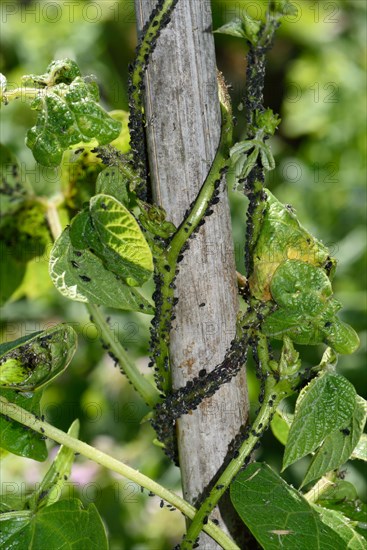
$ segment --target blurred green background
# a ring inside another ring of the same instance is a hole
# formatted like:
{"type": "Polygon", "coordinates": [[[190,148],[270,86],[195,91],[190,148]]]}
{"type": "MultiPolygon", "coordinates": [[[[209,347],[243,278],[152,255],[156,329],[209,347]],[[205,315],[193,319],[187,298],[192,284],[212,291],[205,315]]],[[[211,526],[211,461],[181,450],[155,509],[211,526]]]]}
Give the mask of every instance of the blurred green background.
{"type": "MultiPolygon", "coordinates": [[[[342,317],[360,333],[361,349],[353,355],[339,357],[340,371],[354,383],[360,395],[367,397],[365,360],[366,342],[366,157],[365,153],[366,79],[366,4],[364,0],[326,1],[295,1],[298,16],[288,16],[278,32],[274,47],[269,54],[266,80],[265,103],[282,116],[282,123],[272,145],[278,167],[269,176],[267,184],[280,200],[292,204],[303,224],[328,245],[339,263],[334,285],[336,296],[343,304],[342,317]]],[[[79,417],[82,425],[81,437],[175,490],[180,488],[179,472],[152,443],[154,435],[149,425],[140,423],[147,410],[101,348],[96,330],[86,315],[83,305],[66,301],[53,288],[47,273],[47,254],[29,263],[24,281],[2,312],[1,325],[2,339],[10,340],[61,321],[71,322],[79,334],[78,352],[66,374],[47,390],[42,404],[48,420],[65,431],[75,417],[79,417]]],[[[24,73],[42,74],[54,58],[71,57],[77,61],[84,75],[97,75],[103,105],[108,109],[127,109],[127,65],[132,60],[136,43],[133,0],[16,2],[4,0],[0,4],[2,14],[0,69],[14,86],[24,73]]],[[[183,528],[182,516],[159,507],[159,499],[142,494],[139,488],[79,458],[67,491],[86,503],[95,502],[107,526],[112,550],[166,550],[179,542],[183,528]]],[[[19,156],[25,173],[38,194],[50,196],[59,190],[59,171],[36,167],[31,154],[24,144],[25,131],[34,124],[35,114],[20,103],[14,102],[2,111],[1,141],[19,156]]],[[[215,34],[218,64],[232,88],[234,111],[239,121],[236,130],[238,139],[243,131],[241,98],[245,87],[246,47],[239,39],[215,34]]],[[[112,311],[110,320],[117,336],[146,372],[149,320],[140,314],[123,314],[112,311]]],[[[13,457],[3,460],[2,488],[26,491],[38,482],[47,465],[13,457]]],[[[247,11],[256,16],[263,14],[265,1],[212,0],[214,29],[247,11]]],[[[231,191],[235,251],[238,268],[243,271],[243,252],[246,199],[231,191]]],[[[257,457],[280,470],[282,447],[268,432],[257,457]]],[[[346,466],[346,477],[355,483],[361,497],[366,497],[367,487],[360,464],[355,463],[346,466]]],[[[306,458],[287,470],[284,478],[298,486],[307,466],[306,458]]],[[[301,350],[305,365],[314,365],[319,362],[322,346],[301,350]]],[[[251,364],[249,369],[250,399],[255,409],[257,402],[257,383],[251,364]]]]}

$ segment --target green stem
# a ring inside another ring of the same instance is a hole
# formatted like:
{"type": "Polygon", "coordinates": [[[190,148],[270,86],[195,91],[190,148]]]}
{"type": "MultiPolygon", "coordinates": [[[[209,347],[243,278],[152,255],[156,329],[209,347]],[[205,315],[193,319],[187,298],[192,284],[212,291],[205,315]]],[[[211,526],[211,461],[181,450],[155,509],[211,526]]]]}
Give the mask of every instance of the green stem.
{"type": "Polygon", "coordinates": [[[173,284],[176,274],[178,258],[189,238],[203,220],[222,179],[222,174],[228,165],[229,148],[232,141],[232,115],[230,103],[224,83],[218,75],[219,94],[221,105],[222,124],[219,146],[209,172],[203,184],[192,208],[188,215],[177,230],[169,244],[164,260],[157,262],[158,277],[160,277],[162,302],[157,329],[156,348],[153,352],[162,389],[167,393],[171,388],[171,373],[168,367],[169,361],[169,334],[170,322],[174,305],[174,291],[173,284]]]}
{"type": "Polygon", "coordinates": [[[158,393],[154,386],[143,376],[130,359],[123,347],[111,330],[104,316],[98,306],[88,303],[87,308],[91,316],[91,319],[101,333],[101,338],[111,351],[116,358],[124,373],[137,391],[144,400],[150,407],[154,407],[159,402],[160,398],[158,393]]]}
{"type": "MultiPolygon", "coordinates": [[[[96,305],[89,303],[85,305],[94,323],[99,330],[102,338],[118,361],[121,369],[139,394],[150,407],[154,407],[160,400],[158,391],[142,374],[131,360],[126,352],[111,330],[104,316],[96,305]]],[[[62,231],[62,227],[55,202],[49,201],[47,209],[47,219],[53,239],[56,240],[60,235],[62,231]]]]}
{"type": "MultiPolygon", "coordinates": [[[[199,509],[193,521],[188,530],[180,550],[191,550],[205,523],[210,514],[239,471],[248,460],[256,444],[267,429],[270,423],[272,417],[281,401],[293,393],[295,385],[299,382],[299,376],[294,373],[291,381],[287,369],[283,370],[283,378],[279,378],[280,372],[277,370],[277,377],[272,374],[267,338],[257,330],[254,335],[257,339],[256,347],[262,375],[266,379],[265,384],[261,407],[257,416],[253,423],[246,439],[242,444],[238,452],[236,457],[233,458],[215,484],[209,495],[199,509]]],[[[290,368],[295,368],[291,364],[290,368]]]]}
{"type": "Polygon", "coordinates": [[[266,430],[277,407],[285,396],[283,393],[277,393],[276,386],[277,384],[273,377],[269,377],[265,385],[264,401],[249,433],[248,437],[242,444],[236,457],[232,459],[220,477],[219,477],[209,495],[199,509],[185,536],[181,546],[181,550],[191,550],[194,546],[196,540],[200,533],[204,529],[206,522],[212,511],[228,488],[233,479],[240,470],[253,450],[255,445],[266,430]]]}
{"type": "Polygon", "coordinates": [[[57,208],[57,204],[53,201],[49,200],[47,203],[47,214],[46,212],[47,221],[52,237],[54,241],[61,235],[63,229],[61,223],[57,208]]]}
{"type": "MultiPolygon", "coordinates": [[[[71,449],[76,453],[79,453],[106,468],[119,474],[145,488],[180,510],[183,514],[189,518],[194,518],[196,509],[179,496],[165,488],[148,477],[127,465],[89,445],[71,436],[34,416],[33,414],[10,402],[0,395],[0,412],[4,415],[59,443],[71,449]]],[[[209,522],[204,528],[205,532],[213,538],[222,548],[234,550],[240,550],[238,546],[218,527],[213,522],[209,522]]]]}
{"type": "Polygon", "coordinates": [[[309,502],[314,503],[321,498],[319,497],[330,488],[334,486],[336,477],[336,475],[334,472],[330,472],[329,474],[321,478],[303,497],[309,502]]]}

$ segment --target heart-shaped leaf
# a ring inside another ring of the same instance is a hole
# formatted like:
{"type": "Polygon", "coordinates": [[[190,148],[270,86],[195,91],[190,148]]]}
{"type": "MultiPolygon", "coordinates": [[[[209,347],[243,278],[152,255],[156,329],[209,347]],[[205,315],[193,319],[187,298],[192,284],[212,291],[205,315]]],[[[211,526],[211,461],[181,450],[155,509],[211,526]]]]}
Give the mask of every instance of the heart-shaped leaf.
{"type": "Polygon", "coordinates": [[[84,550],[107,550],[108,546],[106,534],[102,521],[95,506],[91,504],[85,509],[80,501],[76,499],[62,500],[52,505],[42,508],[36,513],[29,511],[8,512],[0,515],[0,547],[18,550],[57,550],[61,548],[67,550],[79,549],[84,550]]]}
{"type": "Polygon", "coordinates": [[[153,306],[135,289],[123,284],[119,277],[104,267],[102,260],[88,250],[76,250],[71,244],[68,227],[56,241],[51,252],[49,269],[52,281],[61,294],[70,299],[82,302],[89,302],[113,308],[136,311],[153,314],[153,306]]]}
{"type": "Polygon", "coordinates": [[[338,468],[348,460],[357,444],[363,431],[366,420],[367,412],[367,404],[365,400],[358,395],[356,398],[354,412],[351,420],[342,428],[338,429],[326,436],[320,448],[318,449],[313,458],[301,486],[303,486],[314,480],[319,478],[326,473],[338,468]]]}
{"type": "Polygon", "coordinates": [[[289,432],[283,460],[283,469],[303,457],[312,452],[323,442],[326,437],[337,430],[342,429],[351,422],[354,413],[356,400],[356,392],[354,387],[347,379],[342,376],[327,372],[322,372],[319,376],[311,381],[301,392],[297,400],[294,419],[289,432]]]}
{"type": "Polygon", "coordinates": [[[130,286],[140,286],[150,278],[153,272],[153,260],[151,251],[137,222],[130,212],[117,200],[111,196],[105,195],[95,195],[90,202],[90,213],[93,225],[98,235],[101,242],[108,250],[112,252],[115,262],[108,266],[111,271],[116,262],[119,269],[118,275],[124,278],[130,286]]]}

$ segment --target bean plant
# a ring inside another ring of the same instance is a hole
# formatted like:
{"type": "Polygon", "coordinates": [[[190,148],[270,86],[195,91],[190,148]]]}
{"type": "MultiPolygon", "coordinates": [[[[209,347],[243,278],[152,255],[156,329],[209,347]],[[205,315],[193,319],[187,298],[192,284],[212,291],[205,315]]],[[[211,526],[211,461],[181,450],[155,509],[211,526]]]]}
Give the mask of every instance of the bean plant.
{"type": "Polygon", "coordinates": [[[27,261],[43,254],[51,234],[53,243],[49,259],[49,277],[64,299],[83,302],[101,337],[101,343],[151,410],[146,418],[155,429],[158,446],[179,466],[175,428],[176,420],[196,408],[242,370],[251,352],[260,382],[259,407],[249,424],[241,427],[231,447],[231,456],[208,493],[195,507],[181,497],[135,469],[79,439],[79,422],[76,418],[66,433],[50,424],[39,411],[43,391],[65,373],[77,348],[77,332],[66,322],[0,345],[1,451],[41,462],[48,458],[47,438],[61,445],[44,477],[32,493],[20,496],[5,494],[0,497],[0,541],[4,549],[108,548],[108,536],[95,504],[84,507],[78,499],[62,497],[62,490],[78,453],[136,484],[191,521],[179,547],[184,550],[200,547],[200,535],[203,531],[226,550],[240,548],[210,515],[226,491],[245,526],[263,549],[366,549],[366,533],[362,504],[354,497],[345,497],[346,485],[353,491],[351,484],[340,480],[337,473],[347,460],[367,460],[367,439],[363,432],[367,414],[366,402],[337,368],[338,354],[352,354],[359,346],[358,334],[338,317],[342,304],[333,296],[333,278],[337,276],[337,263],[326,246],[302,225],[293,206],[282,204],[265,185],[265,175],[276,167],[269,141],[281,122],[279,116],[264,105],[263,93],[266,56],[283,15],[295,12],[288,0],[271,0],[264,21],[247,16],[229,22],[215,32],[238,37],[248,48],[244,112],[247,133],[241,141],[234,143],[231,99],[222,75],[217,76],[221,113],[221,136],[216,155],[198,195],[177,228],[151,199],[144,135],[146,126],[143,104],[144,74],[161,33],[180,0],[159,0],[141,35],[129,78],[130,112],[107,113],[99,102],[98,84],[70,59],[55,59],[42,75],[23,75],[19,87],[8,89],[6,78],[1,74],[1,101],[4,106],[13,101],[24,101],[36,114],[35,125],[27,131],[26,144],[39,165],[66,168],[71,155],[79,161],[80,177],[57,200],[36,196],[22,176],[14,153],[1,145],[1,224],[8,275],[0,295],[4,304],[20,284],[26,267],[21,251],[28,247],[27,261]],[[199,376],[177,390],[172,389],[170,357],[170,328],[176,306],[175,281],[183,255],[191,253],[187,244],[219,203],[219,189],[223,176],[230,172],[236,192],[248,198],[245,254],[246,274],[239,274],[240,313],[238,317],[236,335],[222,362],[209,372],[204,364],[199,376]],[[151,318],[150,364],[155,378],[143,375],[130,355],[114,336],[104,308],[143,313],[151,318]],[[312,457],[300,488],[296,490],[265,462],[255,462],[254,453],[268,427],[284,447],[283,470],[308,455],[312,457]],[[302,365],[300,348],[324,344],[324,353],[312,368],[302,365]],[[294,413],[285,415],[281,403],[293,395],[294,413]],[[84,185],[87,173],[93,184],[92,191],[84,185]],[[149,293],[150,280],[154,280],[154,293],[149,293]]]}

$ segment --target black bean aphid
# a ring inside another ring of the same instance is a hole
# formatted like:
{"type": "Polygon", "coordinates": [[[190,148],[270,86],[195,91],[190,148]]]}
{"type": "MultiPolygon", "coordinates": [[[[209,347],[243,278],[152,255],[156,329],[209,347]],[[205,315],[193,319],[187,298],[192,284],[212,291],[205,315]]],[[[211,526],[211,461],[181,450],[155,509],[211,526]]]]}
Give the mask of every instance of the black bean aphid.
{"type": "Polygon", "coordinates": [[[85,282],[91,282],[91,278],[85,275],[79,275],[80,279],[85,282]]]}

